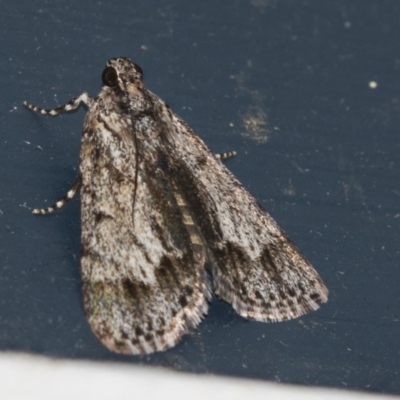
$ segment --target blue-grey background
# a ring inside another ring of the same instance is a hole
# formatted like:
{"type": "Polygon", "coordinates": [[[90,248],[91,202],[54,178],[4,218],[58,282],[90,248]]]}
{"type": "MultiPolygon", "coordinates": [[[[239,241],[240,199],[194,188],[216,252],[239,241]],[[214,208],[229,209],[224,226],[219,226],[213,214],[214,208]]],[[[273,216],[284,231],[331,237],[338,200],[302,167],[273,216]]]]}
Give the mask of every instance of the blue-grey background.
{"type": "Polygon", "coordinates": [[[186,1],[182,0],[60,1],[0,1],[0,111],[0,349],[22,351],[57,357],[103,360],[166,366],[178,370],[256,378],[267,380],[395,393],[400,393],[400,288],[400,149],[399,140],[400,118],[400,3],[395,0],[220,0],[186,1]],[[49,205],[66,193],[76,176],[84,111],[54,119],[29,112],[22,105],[23,99],[45,107],[56,107],[85,90],[94,96],[99,92],[101,73],[108,58],[126,55],[143,67],[147,86],[171,105],[217,153],[235,149],[239,155],[226,164],[289,234],[318,270],[330,290],[330,301],[316,312],[294,321],[276,324],[251,323],[238,316],[230,306],[214,298],[209,314],[196,331],[169,352],[143,357],[127,357],[112,354],[98,342],[88,326],[82,309],[79,272],[80,238],[79,199],[74,200],[56,214],[38,218],[30,213],[32,208],[49,205]]]}

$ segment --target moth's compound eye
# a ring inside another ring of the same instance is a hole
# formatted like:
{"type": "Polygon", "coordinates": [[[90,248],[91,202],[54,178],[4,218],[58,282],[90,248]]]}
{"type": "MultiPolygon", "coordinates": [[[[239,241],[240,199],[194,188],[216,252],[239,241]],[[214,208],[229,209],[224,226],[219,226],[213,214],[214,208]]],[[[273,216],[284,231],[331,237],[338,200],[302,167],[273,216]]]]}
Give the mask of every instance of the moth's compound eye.
{"type": "Polygon", "coordinates": [[[102,78],[103,84],[110,87],[114,87],[118,85],[118,77],[117,73],[115,69],[111,67],[106,67],[103,72],[102,74],[102,78]]]}

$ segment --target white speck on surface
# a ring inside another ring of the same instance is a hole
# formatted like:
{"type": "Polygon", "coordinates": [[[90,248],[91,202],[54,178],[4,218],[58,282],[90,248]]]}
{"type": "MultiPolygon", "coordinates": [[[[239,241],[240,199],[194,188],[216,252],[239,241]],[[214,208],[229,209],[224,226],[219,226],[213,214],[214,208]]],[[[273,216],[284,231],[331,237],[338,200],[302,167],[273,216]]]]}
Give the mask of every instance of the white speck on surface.
{"type": "Polygon", "coordinates": [[[370,81],[369,83],[369,87],[372,89],[376,89],[378,85],[376,81],[370,81]]]}

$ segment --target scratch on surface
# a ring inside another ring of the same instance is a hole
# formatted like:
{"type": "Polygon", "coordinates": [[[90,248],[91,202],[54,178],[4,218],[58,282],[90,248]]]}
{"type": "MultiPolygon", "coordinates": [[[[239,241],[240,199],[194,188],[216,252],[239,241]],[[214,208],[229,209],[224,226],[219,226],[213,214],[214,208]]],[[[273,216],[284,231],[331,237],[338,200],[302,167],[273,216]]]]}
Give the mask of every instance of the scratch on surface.
{"type": "Polygon", "coordinates": [[[297,321],[299,325],[301,325],[304,329],[309,330],[311,329],[303,322],[305,321],[299,320],[297,321]]]}
{"type": "Polygon", "coordinates": [[[345,198],[346,202],[350,201],[351,194],[354,193],[355,195],[356,200],[363,206],[368,215],[370,220],[374,220],[372,216],[371,215],[362,186],[357,182],[354,180],[354,176],[349,176],[345,181],[339,182],[342,184],[345,198]]]}
{"type": "Polygon", "coordinates": [[[245,113],[241,115],[242,121],[243,126],[245,127],[245,131],[244,135],[250,137],[256,141],[260,143],[265,143],[268,139],[268,135],[270,132],[265,112],[258,106],[250,106],[245,113]]]}
{"type": "Polygon", "coordinates": [[[397,190],[393,190],[393,193],[400,197],[400,192],[397,190]]]}
{"type": "Polygon", "coordinates": [[[291,179],[289,179],[289,182],[287,187],[283,189],[283,193],[288,196],[294,196],[296,193],[296,191],[292,183],[291,179]]]}
{"type": "Polygon", "coordinates": [[[341,150],[337,162],[338,170],[344,173],[344,179],[340,183],[342,186],[345,199],[346,202],[350,202],[352,194],[354,195],[356,201],[360,203],[365,210],[368,217],[372,222],[374,219],[371,214],[370,210],[367,203],[365,194],[362,186],[355,178],[354,170],[353,166],[346,161],[341,150]]]}
{"type": "Polygon", "coordinates": [[[244,129],[243,135],[251,138],[257,142],[261,143],[265,143],[268,139],[272,131],[269,125],[267,115],[265,111],[264,97],[258,90],[249,88],[247,82],[251,76],[252,61],[248,60],[244,69],[240,71],[237,75],[230,77],[235,80],[237,85],[237,89],[240,95],[250,98],[250,106],[243,112],[240,115],[244,129]]]}
{"type": "Polygon", "coordinates": [[[296,161],[293,160],[291,163],[296,169],[298,172],[303,173],[309,172],[309,169],[308,168],[304,168],[298,165],[296,161]]]}

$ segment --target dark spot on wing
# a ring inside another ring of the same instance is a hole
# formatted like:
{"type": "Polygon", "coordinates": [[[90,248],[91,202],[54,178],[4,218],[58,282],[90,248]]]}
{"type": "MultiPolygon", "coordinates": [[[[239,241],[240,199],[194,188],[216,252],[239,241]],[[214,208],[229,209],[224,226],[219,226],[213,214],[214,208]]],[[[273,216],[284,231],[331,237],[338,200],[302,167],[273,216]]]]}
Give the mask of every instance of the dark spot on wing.
{"type": "Polygon", "coordinates": [[[137,285],[136,285],[129,279],[124,279],[122,282],[122,286],[125,291],[132,299],[136,299],[139,298],[139,291],[137,285]]]}
{"type": "Polygon", "coordinates": [[[178,301],[182,308],[184,308],[188,305],[188,301],[186,297],[184,296],[186,295],[182,295],[180,296],[178,301]]]}
{"type": "Polygon", "coordinates": [[[138,336],[142,336],[144,335],[144,331],[141,329],[143,328],[137,327],[135,329],[135,335],[138,336]]]}

